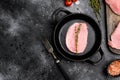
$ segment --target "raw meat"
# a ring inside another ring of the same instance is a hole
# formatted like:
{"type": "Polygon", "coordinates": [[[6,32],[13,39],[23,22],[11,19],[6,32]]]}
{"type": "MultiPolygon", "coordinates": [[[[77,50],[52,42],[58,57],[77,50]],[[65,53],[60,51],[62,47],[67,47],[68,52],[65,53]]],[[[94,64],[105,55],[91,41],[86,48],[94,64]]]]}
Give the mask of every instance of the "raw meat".
{"type": "Polygon", "coordinates": [[[120,0],[105,0],[108,5],[109,5],[112,10],[112,11],[118,15],[120,15],[120,0]]]}
{"type": "Polygon", "coordinates": [[[116,49],[120,49],[120,21],[119,23],[114,31],[111,36],[111,39],[108,43],[110,47],[111,45],[111,47],[116,49]]]}
{"type": "Polygon", "coordinates": [[[68,30],[66,36],[66,45],[69,50],[74,53],[80,53],[84,52],[85,49],[87,45],[87,41],[88,33],[87,24],[85,23],[75,23],[71,25],[68,30]]]}

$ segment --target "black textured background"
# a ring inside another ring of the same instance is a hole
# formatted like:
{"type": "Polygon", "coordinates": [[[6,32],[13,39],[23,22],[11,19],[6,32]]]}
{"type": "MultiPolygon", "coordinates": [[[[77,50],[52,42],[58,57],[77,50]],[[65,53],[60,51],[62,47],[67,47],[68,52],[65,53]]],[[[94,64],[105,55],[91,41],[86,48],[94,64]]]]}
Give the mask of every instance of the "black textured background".
{"type": "MultiPolygon", "coordinates": [[[[66,0],[0,0],[0,80],[64,80],[64,79],[56,66],[52,57],[46,50],[41,42],[37,37],[39,37],[41,33],[48,38],[52,43],[52,34],[54,29],[54,25],[52,23],[51,16],[54,10],[55,10],[60,7],[63,7],[72,12],[78,12],[83,13],[89,15],[97,21],[92,9],[88,4],[89,0],[79,0],[81,4],[77,5],[74,4],[70,7],[65,7],[64,5],[64,1],[66,0]]],[[[100,27],[102,31],[102,48],[105,54],[105,58],[99,63],[95,66],[84,62],[74,62],[68,61],[62,58],[61,57],[61,62],[63,65],[64,70],[67,72],[71,80],[105,80],[105,75],[104,70],[106,66],[110,61],[115,59],[119,59],[120,57],[119,55],[111,54],[113,53],[109,52],[106,46],[106,33],[104,21],[105,16],[104,15],[104,8],[103,1],[105,0],[101,0],[102,9],[101,10],[100,27]]],[[[118,78],[110,78],[107,80],[120,80],[119,76],[118,78]]]]}

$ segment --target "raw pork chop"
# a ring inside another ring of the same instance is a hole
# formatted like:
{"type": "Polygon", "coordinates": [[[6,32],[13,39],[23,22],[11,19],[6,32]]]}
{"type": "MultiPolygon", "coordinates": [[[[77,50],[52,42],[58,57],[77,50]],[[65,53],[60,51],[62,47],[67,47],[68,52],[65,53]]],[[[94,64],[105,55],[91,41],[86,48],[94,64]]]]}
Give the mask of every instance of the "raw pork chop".
{"type": "Polygon", "coordinates": [[[111,41],[108,42],[109,46],[111,46],[111,47],[116,49],[120,49],[120,21],[119,23],[114,31],[111,36],[111,41]]]}
{"type": "Polygon", "coordinates": [[[68,30],[66,36],[66,45],[68,49],[72,52],[76,53],[80,53],[84,52],[85,49],[87,45],[87,41],[88,33],[87,24],[85,23],[75,23],[71,25],[68,30]]]}
{"type": "Polygon", "coordinates": [[[112,11],[118,15],[120,15],[120,0],[105,0],[108,5],[109,5],[112,10],[112,11]]]}

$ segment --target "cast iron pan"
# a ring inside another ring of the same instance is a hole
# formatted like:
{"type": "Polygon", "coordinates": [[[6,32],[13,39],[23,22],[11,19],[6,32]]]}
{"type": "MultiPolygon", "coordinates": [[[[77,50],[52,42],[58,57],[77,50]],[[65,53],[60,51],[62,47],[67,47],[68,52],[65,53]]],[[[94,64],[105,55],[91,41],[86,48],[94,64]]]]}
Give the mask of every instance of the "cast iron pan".
{"type": "Polygon", "coordinates": [[[54,44],[55,48],[59,54],[60,54],[65,58],[72,61],[86,61],[92,64],[95,64],[102,60],[103,56],[103,52],[100,46],[101,44],[101,31],[97,23],[90,17],[84,14],[76,13],[72,13],[67,10],[66,10],[63,8],[58,8],[58,9],[54,11],[53,16],[52,14],[53,22],[54,20],[56,24],[57,23],[55,27],[53,39],[54,44]],[[88,37],[87,46],[84,52],[79,54],[75,54],[68,50],[66,46],[65,41],[66,33],[69,27],[74,23],[76,22],[83,22],[87,23],[88,27],[88,37]],[[96,61],[89,60],[91,59],[89,58],[95,54],[97,53],[100,53],[100,59],[96,61]],[[57,22],[58,18],[57,17],[60,12],[66,13],[67,15],[63,17],[58,21],[57,22]]]}

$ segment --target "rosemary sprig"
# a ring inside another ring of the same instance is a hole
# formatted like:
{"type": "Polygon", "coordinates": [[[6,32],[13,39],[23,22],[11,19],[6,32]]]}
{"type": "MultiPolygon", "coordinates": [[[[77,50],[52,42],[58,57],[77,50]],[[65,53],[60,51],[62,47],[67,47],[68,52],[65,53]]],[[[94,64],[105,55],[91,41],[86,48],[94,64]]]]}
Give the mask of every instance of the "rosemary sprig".
{"type": "Polygon", "coordinates": [[[98,21],[99,23],[99,18],[97,17],[101,17],[100,13],[101,5],[99,0],[89,0],[89,4],[93,10],[98,21]]]}
{"type": "Polygon", "coordinates": [[[80,32],[80,30],[81,24],[80,24],[77,29],[76,34],[76,54],[78,51],[78,36],[80,32]]]}

